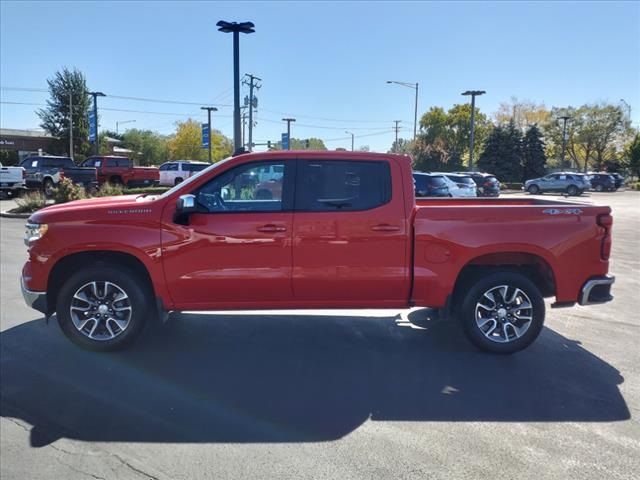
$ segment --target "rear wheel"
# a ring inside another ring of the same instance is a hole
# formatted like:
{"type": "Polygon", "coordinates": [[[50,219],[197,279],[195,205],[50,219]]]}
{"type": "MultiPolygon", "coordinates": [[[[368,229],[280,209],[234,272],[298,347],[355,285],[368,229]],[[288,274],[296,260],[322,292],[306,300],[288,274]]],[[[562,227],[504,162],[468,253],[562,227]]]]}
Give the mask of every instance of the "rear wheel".
{"type": "Polygon", "coordinates": [[[141,333],[149,313],[154,311],[153,296],[143,280],[127,268],[96,265],[81,270],[70,276],[59,291],[57,302],[57,317],[61,328],[68,338],[85,349],[97,351],[109,351],[120,350],[131,344],[141,333]]]}
{"type": "Polygon", "coordinates": [[[43,185],[43,191],[46,197],[52,197],[54,193],[55,187],[52,180],[48,178],[44,180],[43,185]]]}
{"type": "Polygon", "coordinates": [[[121,186],[123,185],[123,182],[121,177],[117,176],[112,176],[109,181],[112,185],[121,186]]]}
{"type": "Polygon", "coordinates": [[[569,186],[568,186],[566,191],[569,196],[574,196],[578,195],[579,190],[578,189],[575,185],[571,185],[569,186]]]}
{"type": "Polygon", "coordinates": [[[540,188],[536,185],[532,185],[528,187],[527,191],[531,194],[537,194],[540,192],[540,188]]]}
{"type": "Polygon", "coordinates": [[[487,352],[506,354],[517,352],[529,346],[538,336],[543,326],[545,315],[545,307],[543,298],[538,289],[528,278],[521,274],[507,271],[498,271],[482,278],[472,285],[464,295],[459,315],[465,333],[470,341],[479,348],[487,352]]]}
{"type": "Polygon", "coordinates": [[[602,192],[603,190],[603,186],[601,185],[596,185],[595,190],[598,192],[602,192]]]}

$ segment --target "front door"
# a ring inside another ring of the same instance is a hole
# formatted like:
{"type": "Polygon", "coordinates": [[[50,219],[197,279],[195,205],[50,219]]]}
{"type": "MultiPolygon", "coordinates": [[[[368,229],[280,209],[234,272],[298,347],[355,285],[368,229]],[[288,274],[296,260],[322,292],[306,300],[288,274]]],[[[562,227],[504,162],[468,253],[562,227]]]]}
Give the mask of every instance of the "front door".
{"type": "Polygon", "coordinates": [[[199,212],[190,215],[188,226],[175,223],[163,231],[163,261],[170,294],[178,308],[260,308],[292,300],[291,278],[292,186],[294,162],[272,161],[258,161],[240,165],[222,173],[195,191],[199,212]],[[260,175],[266,168],[278,166],[282,174],[267,181],[260,181],[260,175]]]}
{"type": "Polygon", "coordinates": [[[404,305],[409,297],[410,273],[407,257],[409,229],[406,219],[408,214],[404,211],[402,173],[399,165],[390,161],[300,159],[298,162],[293,233],[293,287],[295,299],[313,305],[366,307],[404,305]]]}

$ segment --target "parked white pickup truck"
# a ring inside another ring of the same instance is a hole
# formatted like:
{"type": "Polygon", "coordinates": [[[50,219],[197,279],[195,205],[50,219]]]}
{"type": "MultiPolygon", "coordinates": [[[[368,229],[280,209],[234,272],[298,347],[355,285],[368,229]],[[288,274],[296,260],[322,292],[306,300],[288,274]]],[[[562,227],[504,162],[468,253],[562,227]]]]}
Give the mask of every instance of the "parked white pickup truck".
{"type": "Polygon", "coordinates": [[[7,194],[16,195],[22,191],[25,187],[25,170],[21,167],[4,167],[0,162],[0,192],[3,196],[7,194]]]}

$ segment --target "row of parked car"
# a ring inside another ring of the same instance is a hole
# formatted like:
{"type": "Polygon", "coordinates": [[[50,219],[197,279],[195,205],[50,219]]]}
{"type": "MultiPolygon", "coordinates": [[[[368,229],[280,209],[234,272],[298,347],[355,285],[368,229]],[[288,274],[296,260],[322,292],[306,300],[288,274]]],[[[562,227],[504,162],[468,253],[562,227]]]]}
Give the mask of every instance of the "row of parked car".
{"type": "Polygon", "coordinates": [[[522,188],[531,194],[541,194],[546,192],[561,193],[565,193],[572,196],[578,196],[589,190],[594,190],[599,192],[606,191],[617,191],[624,183],[624,179],[619,173],[590,172],[586,173],[566,172],[557,172],[538,178],[527,180],[522,188]]]}
{"type": "Polygon", "coordinates": [[[500,183],[494,175],[486,173],[474,172],[420,172],[416,171],[413,173],[416,196],[421,197],[498,197],[500,194],[500,183]]]}
{"type": "Polygon", "coordinates": [[[70,157],[47,155],[28,156],[16,167],[5,167],[0,164],[0,188],[3,193],[16,194],[25,189],[40,190],[50,197],[59,183],[65,178],[69,178],[76,184],[83,186],[89,190],[107,182],[132,188],[159,185],[174,186],[210,165],[203,162],[181,161],[169,161],[158,167],[136,167],[128,157],[116,156],[93,156],[88,158],[78,166],[70,157]]]}

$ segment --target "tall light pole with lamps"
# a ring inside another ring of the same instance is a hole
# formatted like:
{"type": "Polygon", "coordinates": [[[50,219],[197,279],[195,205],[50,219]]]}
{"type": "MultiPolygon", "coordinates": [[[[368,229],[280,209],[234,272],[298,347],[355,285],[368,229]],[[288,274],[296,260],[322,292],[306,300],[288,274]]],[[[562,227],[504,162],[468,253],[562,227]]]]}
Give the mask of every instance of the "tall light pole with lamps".
{"type": "Polygon", "coordinates": [[[470,130],[470,148],[469,167],[470,172],[473,167],[474,136],[475,105],[475,97],[482,95],[486,93],[486,91],[478,90],[469,90],[462,93],[461,95],[466,96],[471,96],[471,107],[470,130]]]}
{"type": "Polygon", "coordinates": [[[396,84],[410,88],[415,89],[415,97],[414,120],[414,133],[413,140],[415,141],[417,133],[417,120],[418,102],[418,98],[419,84],[416,82],[415,84],[406,82],[394,81],[387,81],[386,84],[396,84]]]}
{"type": "Polygon", "coordinates": [[[291,122],[295,122],[297,120],[294,118],[283,118],[282,121],[285,121],[287,124],[287,132],[288,142],[288,146],[287,150],[291,150],[291,141],[290,128],[291,122]]]}
{"type": "Polygon", "coordinates": [[[219,31],[226,33],[233,33],[233,48],[234,70],[234,153],[241,151],[242,147],[241,128],[240,101],[239,45],[239,33],[251,34],[255,32],[255,25],[251,22],[227,22],[220,20],[216,25],[219,31]]]}

